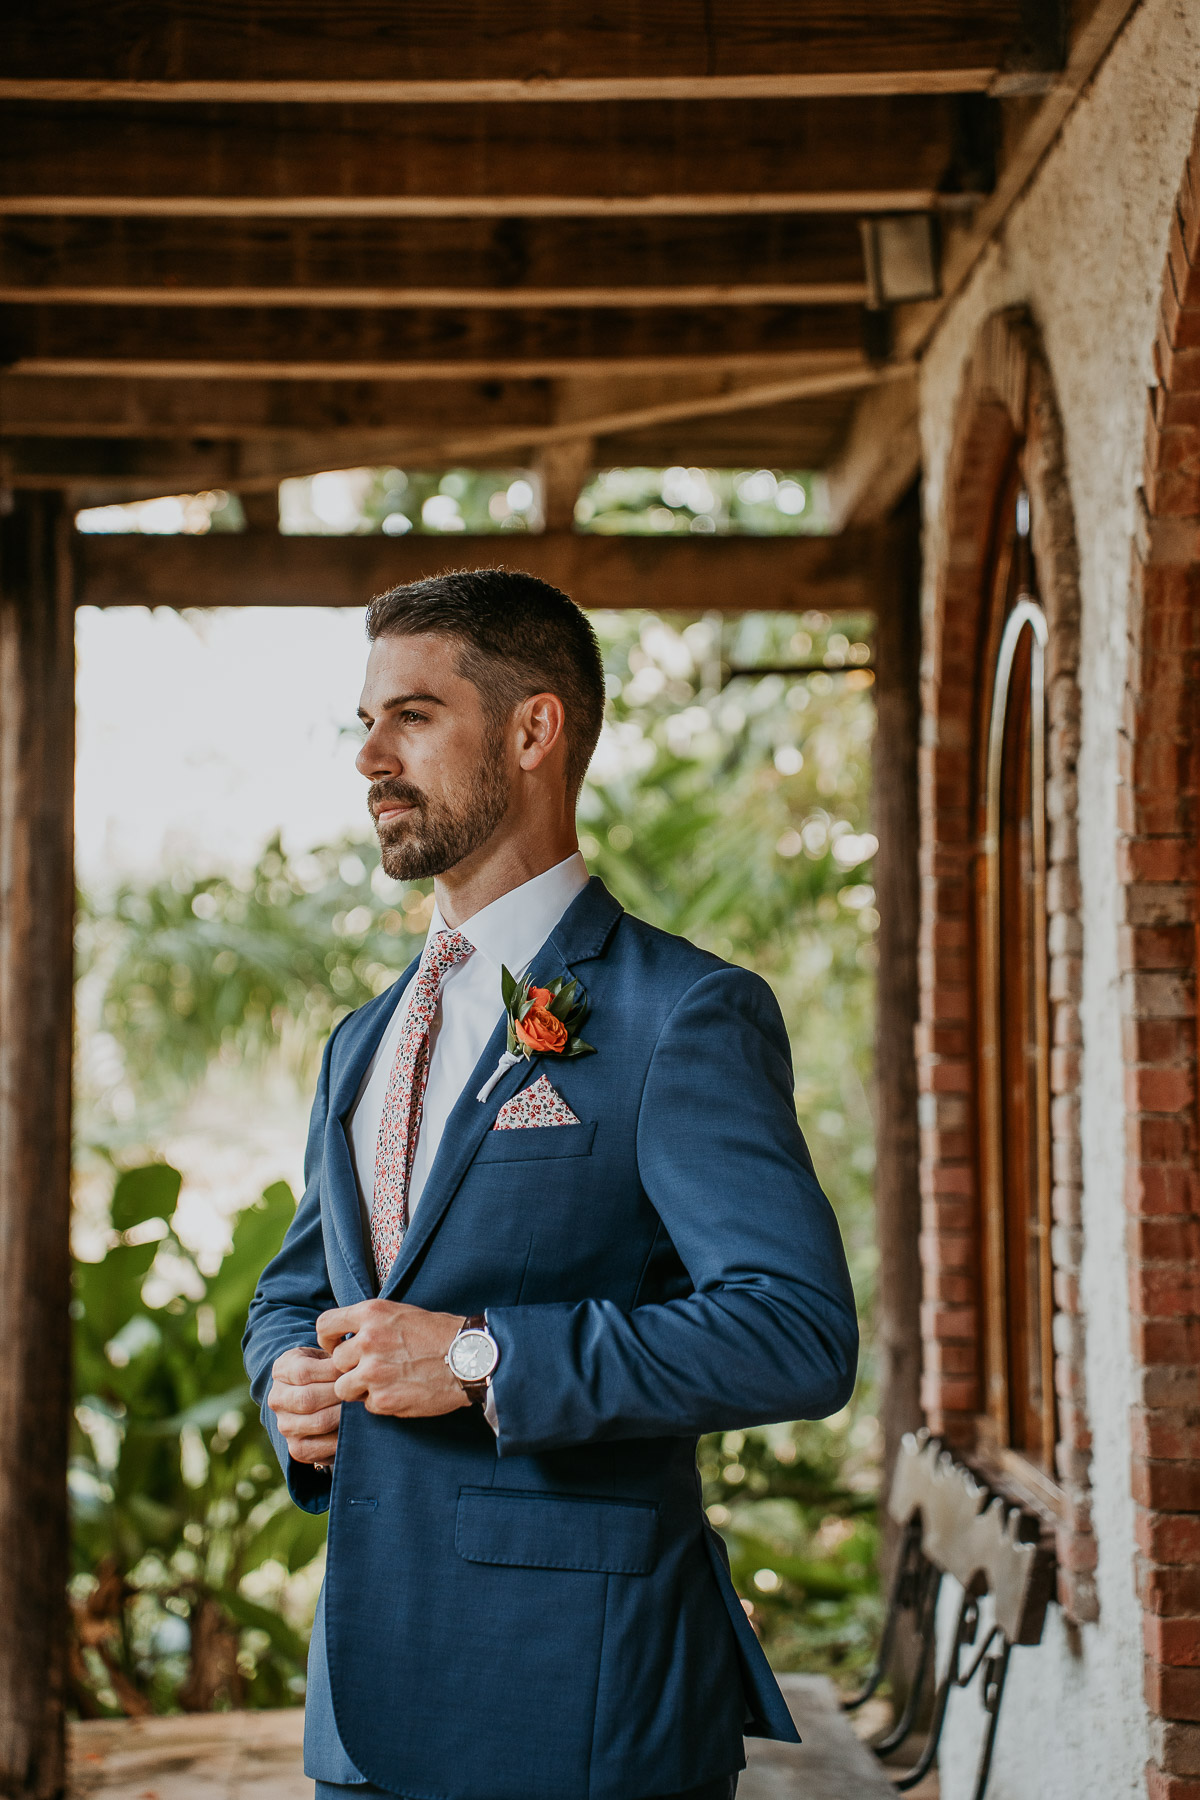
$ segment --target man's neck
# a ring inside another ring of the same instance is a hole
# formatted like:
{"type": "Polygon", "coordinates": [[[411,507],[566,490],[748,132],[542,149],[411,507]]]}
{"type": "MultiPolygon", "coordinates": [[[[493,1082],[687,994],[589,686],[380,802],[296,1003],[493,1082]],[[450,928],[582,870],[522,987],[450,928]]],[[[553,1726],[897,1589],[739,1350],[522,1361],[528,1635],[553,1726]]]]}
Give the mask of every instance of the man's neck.
{"type": "Polygon", "coordinates": [[[484,846],[480,852],[435,879],[434,891],[438,909],[447,926],[456,929],[497,899],[559,864],[579,849],[573,829],[569,836],[525,847],[518,841],[507,842],[502,846],[484,846]]]}

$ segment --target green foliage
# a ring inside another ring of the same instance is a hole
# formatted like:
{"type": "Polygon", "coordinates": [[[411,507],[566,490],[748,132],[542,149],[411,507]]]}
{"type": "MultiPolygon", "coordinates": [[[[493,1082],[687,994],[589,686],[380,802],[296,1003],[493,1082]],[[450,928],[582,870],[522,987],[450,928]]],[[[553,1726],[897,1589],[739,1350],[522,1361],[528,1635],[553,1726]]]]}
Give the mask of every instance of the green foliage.
{"type": "MultiPolygon", "coordinates": [[[[536,482],[526,471],[457,469],[441,472],[362,467],[287,481],[281,487],[281,528],[286,532],[302,534],[361,534],[381,531],[388,535],[519,532],[538,528],[541,522],[536,482]]],[[[782,534],[812,533],[827,529],[812,475],[797,471],[678,468],[617,468],[600,471],[580,493],[574,516],[582,531],[631,535],[679,532],[782,534]]]]}
{"type": "Polygon", "coordinates": [[[776,1668],[824,1668],[850,1683],[870,1664],[882,1619],[876,1564],[878,1549],[871,1423],[853,1421],[848,1413],[824,1425],[786,1425],[712,1435],[703,1441],[699,1457],[708,1518],[725,1536],[736,1587],[752,1608],[751,1617],[776,1668]]]}
{"type": "MultiPolygon", "coordinates": [[[[873,1149],[869,1099],[874,913],[867,811],[872,713],[864,622],[748,613],[732,619],[597,613],[610,697],[607,729],[580,804],[581,844],[590,866],[638,915],[763,973],[779,997],[792,1040],[799,1116],[843,1228],[863,1317],[869,1317],[874,1261],[871,1204],[873,1149]],[[816,674],[729,674],[776,664],[816,665],[816,674]]],[[[374,845],[355,841],[291,860],[273,843],[249,876],[180,877],[123,889],[110,906],[84,908],[79,948],[138,1110],[117,1129],[106,1099],[81,1086],[83,1148],[153,1141],[152,1125],[215,1061],[249,1067],[279,1056],[305,1085],[331,1023],[393,980],[424,940],[431,895],[384,879],[374,845]]],[[[702,1447],[706,1505],[729,1543],[735,1578],[778,1665],[852,1672],[862,1664],[876,1624],[873,1382],[869,1337],[858,1398],[844,1420],[707,1439],[702,1447]]],[[[85,1394],[105,1395],[98,1377],[116,1378],[107,1345],[116,1337],[145,1375],[159,1425],[134,1432],[161,1456],[199,1431],[210,1460],[205,1483],[221,1480],[213,1447],[241,1373],[220,1363],[215,1346],[234,1337],[274,1229],[259,1212],[242,1218],[234,1252],[201,1301],[149,1314],[134,1301],[156,1247],[116,1240],[83,1298],[96,1309],[85,1394]],[[149,1376],[169,1343],[190,1366],[190,1386],[161,1399],[149,1376]],[[200,1357],[200,1306],[218,1338],[200,1357]]],[[[95,1527],[79,1566],[95,1571],[107,1545],[129,1542],[146,1566],[120,1552],[139,1607],[179,1597],[194,1618],[209,1601],[241,1628],[240,1654],[259,1656],[242,1697],[285,1696],[297,1662],[254,1609],[275,1616],[227,1574],[292,1528],[274,1474],[258,1488],[252,1470],[273,1460],[257,1451],[229,1491],[242,1510],[215,1524],[190,1488],[161,1470],[95,1527]],[[180,1539],[180,1520],[224,1544],[202,1589],[199,1552],[180,1539]],[[144,1503],[157,1521],[158,1539],[130,1537],[144,1503]],[[241,1548],[252,1514],[255,1549],[241,1548]]],[[[168,1670],[138,1677],[156,1704],[171,1704],[183,1678],[166,1657],[153,1661],[151,1628],[134,1627],[126,1668],[168,1670]]],[[[144,1171],[119,1183],[113,1223],[136,1238],[154,1212],[144,1171]]],[[[260,1427],[248,1418],[227,1449],[234,1466],[260,1427]]],[[[296,1567],[308,1540],[278,1560],[296,1567]]]]}
{"type": "Polygon", "coordinates": [[[728,534],[791,535],[826,530],[811,474],[796,471],[630,468],[602,470],[580,494],[575,517],[580,530],[605,534],[654,535],[683,532],[728,534]]]}
{"type": "Polygon", "coordinates": [[[310,1564],[324,1543],[324,1521],[290,1505],[271,1445],[248,1395],[239,1339],[261,1268],[278,1247],[295,1206],[287,1184],[277,1183],[239,1217],[229,1253],[207,1282],[191,1262],[190,1294],[153,1308],[142,1291],[159,1252],[187,1258],[170,1228],[182,1182],[177,1171],[159,1162],[121,1174],[112,1193],[112,1239],[101,1261],[75,1263],[73,1313],[77,1401],[70,1468],[73,1526],[72,1697],[84,1715],[289,1703],[302,1691],[306,1647],[302,1634],[277,1610],[257,1604],[242,1584],[268,1561],[289,1573],[310,1564]]]}
{"type": "Polygon", "coordinates": [[[380,992],[421,948],[430,915],[429,883],[404,889],[381,878],[376,850],[344,845],[289,861],[276,841],[269,845],[248,877],[175,875],[144,885],[125,884],[102,910],[82,895],[78,936],[82,975],[98,964],[105,986],[99,1021],[118,1043],[129,1077],[142,1101],[166,1090],[176,1095],[198,1081],[215,1058],[225,1054],[240,1064],[283,1049],[300,1081],[309,1081],[320,1044],[340,1017],[380,992]],[[381,905],[376,886],[397,900],[381,905]]]}

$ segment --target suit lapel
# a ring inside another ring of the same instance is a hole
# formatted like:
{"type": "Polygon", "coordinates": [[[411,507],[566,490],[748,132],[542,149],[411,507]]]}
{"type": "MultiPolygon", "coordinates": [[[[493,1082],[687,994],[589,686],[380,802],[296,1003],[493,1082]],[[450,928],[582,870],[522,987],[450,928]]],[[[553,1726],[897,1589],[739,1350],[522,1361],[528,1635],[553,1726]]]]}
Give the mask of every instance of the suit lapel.
{"type": "Polygon", "coordinates": [[[416,957],[393,986],[367,1009],[351,1040],[345,1046],[333,1075],[324,1146],[325,1197],[343,1260],[365,1299],[375,1294],[376,1285],[366,1247],[362,1209],[349,1146],[347,1122],[368,1067],[420,962],[416,957]]]}
{"type": "MultiPolygon", "coordinates": [[[[548,1066],[546,1057],[524,1061],[507,1070],[483,1105],[476,1100],[478,1090],[493,1071],[507,1044],[506,1019],[502,1015],[450,1114],[410,1228],[380,1293],[393,1299],[446,1212],[501,1105],[524,1085],[535,1062],[548,1066]]],[[[600,955],[623,909],[594,876],[572,903],[531,964],[535,981],[545,982],[561,973],[570,975],[573,964],[600,955]]]]}

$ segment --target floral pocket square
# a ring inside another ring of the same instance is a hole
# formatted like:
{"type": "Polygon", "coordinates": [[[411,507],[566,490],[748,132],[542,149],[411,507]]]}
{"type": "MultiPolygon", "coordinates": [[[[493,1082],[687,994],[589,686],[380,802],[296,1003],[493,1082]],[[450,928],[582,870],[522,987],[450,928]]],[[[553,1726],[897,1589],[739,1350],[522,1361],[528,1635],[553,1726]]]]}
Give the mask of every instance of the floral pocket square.
{"type": "Polygon", "coordinates": [[[580,1121],[550,1082],[544,1073],[528,1087],[520,1091],[500,1108],[492,1130],[502,1130],[554,1126],[578,1125],[580,1121]]]}

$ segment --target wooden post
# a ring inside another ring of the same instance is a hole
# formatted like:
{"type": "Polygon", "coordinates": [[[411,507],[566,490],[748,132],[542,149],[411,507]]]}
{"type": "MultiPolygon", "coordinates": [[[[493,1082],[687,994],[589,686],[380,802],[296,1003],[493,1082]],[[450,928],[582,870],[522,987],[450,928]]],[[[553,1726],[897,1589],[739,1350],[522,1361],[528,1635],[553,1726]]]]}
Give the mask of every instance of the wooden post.
{"type": "Polygon", "coordinates": [[[0,1317],[4,1322],[4,1353],[0,1360],[0,1747],[0,1794],[18,1800],[55,1800],[65,1789],[63,1702],[67,1635],[68,1532],[66,1478],[71,1393],[69,1248],[72,1012],[74,677],[73,612],[68,544],[69,515],[57,493],[20,493],[0,523],[0,1317]]]}
{"type": "MultiPolygon", "coordinates": [[[[875,1048],[876,1137],[878,1154],[875,1182],[876,1230],[879,1261],[875,1315],[886,1494],[902,1435],[920,1425],[920,1303],[921,1298],[919,1152],[914,1034],[918,1005],[917,943],[919,902],[917,769],[920,637],[919,590],[919,523],[915,505],[905,506],[902,516],[907,529],[896,559],[895,587],[888,604],[879,608],[875,633],[876,721],[873,768],[873,826],[879,842],[874,871],[879,916],[875,1048]]],[[[885,1517],[885,1567],[889,1574],[896,1536],[885,1517]]]]}

